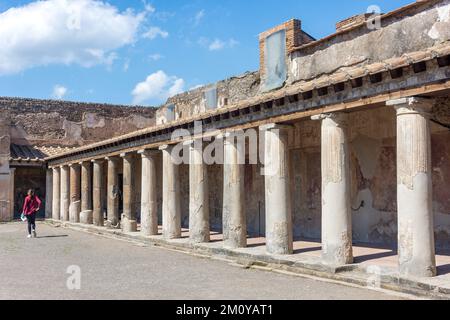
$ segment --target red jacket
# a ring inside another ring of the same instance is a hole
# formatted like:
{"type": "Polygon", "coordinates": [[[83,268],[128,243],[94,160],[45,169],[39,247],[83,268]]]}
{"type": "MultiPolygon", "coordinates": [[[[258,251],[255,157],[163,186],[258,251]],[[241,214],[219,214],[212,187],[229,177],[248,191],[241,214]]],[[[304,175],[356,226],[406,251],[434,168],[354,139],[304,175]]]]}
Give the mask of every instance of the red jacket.
{"type": "Polygon", "coordinates": [[[41,201],[37,196],[31,197],[32,196],[27,196],[25,199],[24,203],[23,210],[22,212],[27,216],[39,211],[41,205],[41,201]]]}

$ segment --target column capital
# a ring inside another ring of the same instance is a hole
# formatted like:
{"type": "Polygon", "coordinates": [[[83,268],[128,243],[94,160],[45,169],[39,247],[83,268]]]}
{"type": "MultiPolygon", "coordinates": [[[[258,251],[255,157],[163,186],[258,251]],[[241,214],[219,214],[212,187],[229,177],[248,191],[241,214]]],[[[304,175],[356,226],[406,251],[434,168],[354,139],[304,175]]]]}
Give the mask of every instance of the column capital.
{"type": "Polygon", "coordinates": [[[167,145],[161,145],[158,149],[161,151],[170,151],[174,146],[175,145],[171,145],[165,144],[167,145]]]}
{"type": "Polygon", "coordinates": [[[125,153],[121,153],[120,156],[121,158],[130,159],[128,158],[133,158],[135,154],[134,152],[127,152],[125,153]]]}
{"type": "Polygon", "coordinates": [[[94,159],[90,161],[93,163],[100,163],[100,164],[104,162],[104,159],[94,159]]]}
{"type": "Polygon", "coordinates": [[[259,127],[259,131],[263,131],[278,130],[289,130],[295,127],[291,126],[293,125],[288,125],[272,123],[270,124],[263,125],[259,127]]]}
{"type": "Polygon", "coordinates": [[[115,156],[111,156],[109,157],[105,157],[105,160],[113,162],[117,162],[119,159],[119,157],[115,156]]]}
{"type": "Polygon", "coordinates": [[[68,165],[71,169],[71,167],[76,167],[80,165],[80,163],[71,163],[68,165]]]}
{"type": "Polygon", "coordinates": [[[143,158],[148,158],[156,155],[160,152],[158,150],[150,149],[143,149],[136,152],[143,158]]]}
{"type": "Polygon", "coordinates": [[[400,99],[387,101],[386,104],[388,106],[393,106],[396,110],[398,116],[410,114],[420,114],[424,116],[428,116],[429,118],[431,112],[434,105],[434,99],[430,98],[418,97],[409,97],[400,99]]]}
{"type": "Polygon", "coordinates": [[[343,112],[335,112],[333,113],[325,113],[317,115],[312,116],[311,119],[311,120],[316,121],[321,121],[326,119],[330,119],[337,123],[345,123],[348,119],[348,114],[343,112]]]}

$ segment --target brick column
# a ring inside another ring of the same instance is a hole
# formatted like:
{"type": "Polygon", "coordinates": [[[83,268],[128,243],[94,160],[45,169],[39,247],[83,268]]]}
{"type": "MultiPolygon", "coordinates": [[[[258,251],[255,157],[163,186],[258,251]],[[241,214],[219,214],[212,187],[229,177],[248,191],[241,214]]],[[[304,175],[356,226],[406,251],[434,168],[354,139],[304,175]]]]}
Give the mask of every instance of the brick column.
{"type": "Polygon", "coordinates": [[[125,154],[120,154],[123,159],[123,211],[121,225],[124,232],[137,232],[137,224],[136,215],[135,211],[133,207],[133,197],[135,192],[134,187],[134,181],[135,159],[133,153],[129,153],[125,154]]]}
{"type": "Polygon", "coordinates": [[[159,151],[153,150],[142,150],[138,152],[142,157],[141,202],[141,233],[145,236],[159,235],[158,234],[157,190],[156,189],[157,184],[156,167],[156,156],[159,151]]]}
{"type": "Polygon", "coordinates": [[[224,147],[223,184],[224,182],[223,193],[223,228],[224,246],[228,248],[241,248],[247,246],[247,228],[245,208],[244,164],[240,163],[239,159],[245,159],[243,153],[245,151],[239,148],[234,134],[225,134],[224,147]]]}
{"type": "Polygon", "coordinates": [[[293,254],[293,233],[290,190],[289,171],[288,134],[291,127],[274,124],[269,124],[259,128],[264,135],[264,165],[265,187],[266,215],[266,247],[268,252],[274,254],[293,254]]]}
{"type": "Polygon", "coordinates": [[[97,226],[104,226],[103,205],[103,160],[92,160],[93,166],[93,184],[92,188],[93,218],[93,224],[97,226]]]}
{"type": "Polygon", "coordinates": [[[336,265],[343,265],[353,263],[351,202],[350,185],[350,157],[348,147],[348,131],[347,114],[343,113],[332,113],[334,114],[324,115],[312,118],[315,120],[322,120],[321,139],[322,185],[322,258],[325,263],[336,265]]]}
{"type": "Polygon", "coordinates": [[[67,166],[61,166],[60,169],[60,177],[61,181],[60,186],[60,198],[61,202],[60,207],[61,212],[60,213],[60,219],[63,221],[69,221],[69,215],[70,195],[69,191],[70,189],[70,185],[69,178],[70,180],[69,167],[67,166]]]}
{"type": "Polygon", "coordinates": [[[387,102],[387,105],[395,107],[397,112],[397,176],[398,182],[397,191],[398,213],[398,248],[400,273],[407,276],[432,277],[436,275],[435,245],[432,200],[433,196],[432,187],[431,143],[430,126],[430,115],[434,101],[429,99],[411,97],[387,102]]]}
{"type": "Polygon", "coordinates": [[[61,220],[61,197],[60,199],[61,191],[61,183],[60,168],[56,167],[52,168],[53,173],[52,178],[53,182],[52,195],[53,198],[52,203],[52,219],[55,220],[61,220]]]}
{"type": "Polygon", "coordinates": [[[91,166],[91,162],[80,162],[81,168],[81,205],[80,222],[84,224],[93,224],[92,196],[91,178],[92,178],[91,166]]]}
{"type": "Polygon", "coordinates": [[[52,217],[53,199],[53,171],[50,167],[46,171],[46,190],[45,195],[46,193],[45,200],[45,218],[48,219],[52,217]]]}
{"type": "Polygon", "coordinates": [[[115,157],[109,157],[105,159],[108,161],[107,191],[107,222],[106,226],[109,228],[117,228],[120,226],[119,217],[119,196],[118,173],[119,159],[115,157]]]}
{"type": "Polygon", "coordinates": [[[200,139],[196,141],[190,141],[185,144],[189,146],[189,232],[191,242],[195,243],[210,242],[209,206],[209,199],[208,182],[207,167],[203,160],[203,143],[200,139]]]}
{"type": "Polygon", "coordinates": [[[181,219],[180,194],[179,165],[175,164],[171,156],[173,146],[166,145],[159,148],[161,149],[163,158],[163,236],[167,239],[181,238],[181,219]]]}
{"type": "Polygon", "coordinates": [[[80,172],[81,172],[79,164],[72,164],[68,167],[70,167],[70,196],[69,217],[70,221],[76,223],[80,222],[81,203],[81,199],[80,172]]]}

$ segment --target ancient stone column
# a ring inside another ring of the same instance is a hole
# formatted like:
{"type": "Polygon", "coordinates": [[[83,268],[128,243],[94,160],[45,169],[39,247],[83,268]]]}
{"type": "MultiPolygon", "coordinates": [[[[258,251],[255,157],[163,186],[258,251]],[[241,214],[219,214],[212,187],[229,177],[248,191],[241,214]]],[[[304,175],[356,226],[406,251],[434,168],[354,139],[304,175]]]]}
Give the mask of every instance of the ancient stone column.
{"type": "Polygon", "coordinates": [[[81,205],[80,222],[84,224],[93,224],[92,196],[91,180],[92,176],[91,169],[91,162],[80,162],[81,168],[81,205]]]}
{"type": "Polygon", "coordinates": [[[15,176],[16,168],[10,168],[10,181],[9,192],[10,197],[9,202],[9,208],[10,220],[11,222],[14,218],[15,210],[15,176]]]}
{"type": "Polygon", "coordinates": [[[430,122],[430,115],[433,105],[433,100],[413,97],[387,102],[391,106],[395,106],[397,113],[397,176],[398,182],[397,191],[398,213],[398,248],[400,273],[407,276],[431,277],[436,275],[436,267],[432,195],[432,176],[430,122]]]}
{"type": "Polygon", "coordinates": [[[335,114],[323,115],[312,118],[315,120],[322,120],[321,138],[322,186],[322,258],[324,263],[335,265],[343,265],[353,263],[351,204],[350,181],[350,166],[349,161],[350,157],[348,147],[348,130],[347,115],[344,113],[333,113],[335,114]]]}
{"type": "Polygon", "coordinates": [[[241,248],[247,246],[247,227],[245,209],[244,163],[240,163],[242,158],[245,162],[245,148],[240,148],[234,135],[228,133],[224,135],[224,150],[223,181],[224,185],[223,190],[223,230],[224,246],[228,248],[241,248]]]}
{"type": "Polygon", "coordinates": [[[46,171],[46,183],[45,204],[45,218],[48,219],[52,217],[52,210],[53,204],[52,206],[53,198],[53,170],[49,167],[46,171]]]}
{"type": "Polygon", "coordinates": [[[180,196],[179,164],[174,163],[171,154],[173,147],[166,145],[159,148],[162,152],[163,162],[163,236],[167,239],[181,238],[181,219],[180,196]]]}
{"type": "Polygon", "coordinates": [[[81,188],[80,181],[81,183],[80,174],[81,170],[79,164],[72,164],[68,167],[70,167],[70,200],[69,213],[70,221],[76,223],[80,223],[81,201],[81,188]]]}
{"type": "Polygon", "coordinates": [[[194,243],[210,242],[209,206],[209,199],[208,182],[207,167],[203,160],[203,142],[200,140],[186,142],[189,148],[189,228],[190,240],[194,243]]]}
{"type": "Polygon", "coordinates": [[[104,226],[103,205],[103,194],[102,190],[103,182],[103,160],[92,160],[93,166],[93,182],[92,191],[93,215],[92,213],[93,219],[93,224],[96,226],[104,226]]]}
{"type": "Polygon", "coordinates": [[[105,159],[108,161],[107,191],[107,221],[106,226],[109,228],[119,228],[120,225],[119,220],[119,186],[118,175],[119,159],[115,157],[109,157],[105,159]]]}
{"type": "Polygon", "coordinates": [[[156,161],[155,157],[159,151],[153,150],[142,150],[138,152],[142,157],[141,202],[141,233],[146,236],[158,235],[158,223],[157,200],[157,190],[156,161]]]}
{"type": "Polygon", "coordinates": [[[70,194],[70,183],[69,178],[70,180],[69,167],[67,166],[61,166],[60,171],[60,177],[61,181],[60,186],[60,197],[61,201],[60,208],[61,211],[60,216],[62,221],[69,221],[69,216],[70,194]]]}
{"type": "Polygon", "coordinates": [[[264,135],[264,165],[265,189],[266,223],[266,246],[267,252],[274,254],[293,254],[293,231],[291,205],[289,171],[288,134],[292,127],[274,124],[269,124],[259,128],[264,135]]]}
{"type": "Polygon", "coordinates": [[[60,197],[61,191],[61,186],[60,168],[54,167],[52,169],[53,173],[52,178],[53,182],[52,193],[53,200],[52,201],[52,219],[55,220],[59,220],[61,219],[60,212],[61,201],[60,197]]]}
{"type": "Polygon", "coordinates": [[[121,223],[122,229],[125,232],[137,232],[137,225],[136,214],[133,208],[134,184],[134,173],[135,159],[133,153],[129,153],[125,154],[120,154],[123,159],[123,211],[121,223]]]}

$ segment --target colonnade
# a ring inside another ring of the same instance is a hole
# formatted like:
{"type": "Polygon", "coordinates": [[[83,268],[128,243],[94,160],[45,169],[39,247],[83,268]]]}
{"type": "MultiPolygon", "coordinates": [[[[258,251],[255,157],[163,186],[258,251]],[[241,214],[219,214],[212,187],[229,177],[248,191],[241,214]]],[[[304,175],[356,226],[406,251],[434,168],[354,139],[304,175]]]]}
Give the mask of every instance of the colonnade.
{"type": "MultiPolygon", "coordinates": [[[[107,173],[107,214],[106,227],[113,228],[121,227],[126,232],[138,231],[136,214],[132,207],[136,153],[142,157],[141,182],[141,233],[145,236],[158,235],[157,176],[156,156],[162,155],[162,232],[165,239],[181,238],[181,198],[179,165],[172,159],[173,145],[165,145],[155,149],[138,151],[100,159],[68,165],[53,167],[53,219],[103,226],[102,197],[103,175],[107,173]],[[118,171],[121,160],[123,164],[123,214],[119,216],[119,186],[118,171]],[[107,161],[107,172],[103,172],[103,164],[107,161]]],[[[397,134],[399,271],[403,274],[417,276],[434,276],[436,272],[434,244],[431,178],[431,148],[429,112],[432,106],[432,100],[413,97],[387,102],[397,110],[397,134]]],[[[347,113],[333,113],[312,117],[317,121],[321,121],[322,195],[322,258],[324,263],[334,265],[344,265],[353,263],[352,241],[352,211],[350,201],[350,163],[347,113]]],[[[269,254],[284,255],[293,253],[293,224],[289,171],[288,141],[290,125],[270,124],[259,128],[264,145],[266,232],[266,247],[269,254]]],[[[227,248],[241,248],[247,246],[247,233],[245,200],[244,167],[238,160],[244,156],[232,134],[224,134],[223,193],[223,245],[227,248]]],[[[203,147],[201,142],[189,141],[184,143],[189,153],[189,228],[190,240],[194,243],[210,242],[209,197],[207,166],[202,159],[203,147]]]]}

